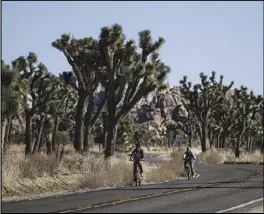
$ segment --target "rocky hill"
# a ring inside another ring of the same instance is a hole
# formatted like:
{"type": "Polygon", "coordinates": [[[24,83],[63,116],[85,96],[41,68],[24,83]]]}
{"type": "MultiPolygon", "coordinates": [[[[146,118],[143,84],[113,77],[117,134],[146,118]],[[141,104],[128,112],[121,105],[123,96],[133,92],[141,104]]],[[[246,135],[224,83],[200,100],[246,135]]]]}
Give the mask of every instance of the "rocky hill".
{"type": "Polygon", "coordinates": [[[153,93],[143,99],[133,108],[131,112],[132,116],[136,119],[137,123],[142,124],[146,129],[155,133],[155,137],[161,140],[165,137],[166,133],[166,124],[167,124],[173,121],[181,121],[188,115],[183,105],[183,98],[178,87],[174,87],[155,95],[153,93]]]}

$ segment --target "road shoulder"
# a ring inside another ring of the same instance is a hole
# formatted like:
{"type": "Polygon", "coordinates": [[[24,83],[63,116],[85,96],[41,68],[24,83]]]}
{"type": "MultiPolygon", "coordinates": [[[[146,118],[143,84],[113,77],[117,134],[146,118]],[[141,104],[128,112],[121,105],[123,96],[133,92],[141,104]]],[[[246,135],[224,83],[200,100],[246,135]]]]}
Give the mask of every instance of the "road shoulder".
{"type": "Polygon", "coordinates": [[[252,209],[247,212],[248,213],[264,213],[264,209],[263,205],[252,209]]]}

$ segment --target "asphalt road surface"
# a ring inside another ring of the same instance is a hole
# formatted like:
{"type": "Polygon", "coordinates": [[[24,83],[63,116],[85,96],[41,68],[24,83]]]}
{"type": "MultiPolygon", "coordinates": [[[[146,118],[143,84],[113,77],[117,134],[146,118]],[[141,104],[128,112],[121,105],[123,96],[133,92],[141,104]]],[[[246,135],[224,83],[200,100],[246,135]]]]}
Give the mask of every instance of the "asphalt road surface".
{"type": "MultiPolygon", "coordinates": [[[[146,185],[138,187],[128,187],[96,191],[57,197],[11,202],[2,202],[2,213],[16,212],[17,213],[35,212],[48,213],[52,212],[71,213],[120,213],[124,212],[151,213],[158,213],[162,212],[169,213],[191,212],[195,213],[200,212],[210,213],[228,209],[257,199],[263,198],[263,166],[247,165],[220,165],[196,164],[196,172],[201,176],[191,180],[183,180],[157,184],[146,185]]],[[[257,206],[263,205],[263,200],[258,200],[257,206]]],[[[154,157],[151,157],[152,161],[158,160],[154,157]]],[[[159,161],[166,159],[159,157],[159,161]]]]}

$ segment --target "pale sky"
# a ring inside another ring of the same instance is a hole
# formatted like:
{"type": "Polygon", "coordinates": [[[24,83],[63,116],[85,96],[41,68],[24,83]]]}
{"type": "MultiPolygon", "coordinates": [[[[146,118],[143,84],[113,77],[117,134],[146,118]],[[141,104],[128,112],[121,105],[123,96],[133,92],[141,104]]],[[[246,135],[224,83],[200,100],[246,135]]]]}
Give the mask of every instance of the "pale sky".
{"type": "Polygon", "coordinates": [[[226,82],[235,81],[235,86],[245,85],[256,93],[263,94],[263,2],[245,2],[241,1],[233,2],[175,2],[167,2],[163,1],[155,2],[94,2],[88,1],[81,2],[75,1],[63,2],[10,2],[4,1],[2,5],[2,58],[8,63],[22,55],[26,56],[31,50],[38,55],[40,61],[44,63],[52,73],[57,74],[65,70],[72,70],[63,54],[51,46],[52,41],[56,40],[62,33],[71,33],[77,38],[89,36],[98,37],[101,27],[118,23],[122,25],[127,38],[137,40],[137,33],[142,30],[147,29],[151,30],[154,38],[163,37],[167,41],[161,52],[161,59],[171,67],[172,71],[168,79],[171,86],[178,85],[180,79],[186,74],[193,83],[198,81],[200,71],[209,75],[213,69],[218,75],[223,74],[226,82]]]}

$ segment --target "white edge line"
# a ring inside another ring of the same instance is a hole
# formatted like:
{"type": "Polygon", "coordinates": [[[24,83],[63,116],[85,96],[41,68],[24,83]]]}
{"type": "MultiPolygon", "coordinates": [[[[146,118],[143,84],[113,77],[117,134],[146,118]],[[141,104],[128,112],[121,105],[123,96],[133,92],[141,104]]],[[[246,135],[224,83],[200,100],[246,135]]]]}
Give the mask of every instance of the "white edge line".
{"type": "Polygon", "coordinates": [[[263,201],[264,198],[258,198],[260,199],[253,200],[243,204],[237,205],[239,206],[232,207],[228,209],[222,210],[215,213],[223,213],[235,210],[241,208],[245,207],[246,206],[250,205],[254,203],[256,203],[260,201],[263,201]]]}

